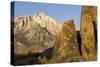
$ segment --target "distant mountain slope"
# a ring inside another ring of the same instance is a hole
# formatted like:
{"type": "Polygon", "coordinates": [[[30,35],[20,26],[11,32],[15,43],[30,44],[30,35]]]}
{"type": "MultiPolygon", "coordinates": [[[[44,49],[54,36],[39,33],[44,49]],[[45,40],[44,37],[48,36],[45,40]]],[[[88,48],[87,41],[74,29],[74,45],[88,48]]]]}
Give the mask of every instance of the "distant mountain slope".
{"type": "Polygon", "coordinates": [[[62,25],[59,23],[58,23],[50,17],[45,15],[46,14],[41,13],[37,13],[32,16],[25,16],[17,17],[14,21],[14,38],[15,36],[14,40],[15,46],[14,44],[15,51],[14,49],[15,54],[24,54],[33,53],[42,52],[47,49],[53,47],[55,40],[55,36],[60,30],[62,25]]]}

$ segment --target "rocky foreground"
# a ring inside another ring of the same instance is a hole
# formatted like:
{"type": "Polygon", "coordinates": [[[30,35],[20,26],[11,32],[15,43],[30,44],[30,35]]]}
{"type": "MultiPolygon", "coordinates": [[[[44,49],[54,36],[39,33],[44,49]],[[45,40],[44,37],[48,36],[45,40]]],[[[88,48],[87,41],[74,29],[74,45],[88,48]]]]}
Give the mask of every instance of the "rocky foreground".
{"type": "Polygon", "coordinates": [[[85,61],[96,60],[97,58],[97,8],[92,6],[83,6],[82,9],[81,17],[81,21],[80,30],[77,30],[75,29],[74,20],[65,20],[64,23],[65,24],[61,24],[56,21],[50,17],[48,16],[43,13],[37,13],[31,16],[22,16],[15,18],[17,19],[12,20],[11,25],[11,29],[12,33],[11,34],[14,39],[12,42],[11,46],[15,49],[12,49],[12,53],[14,56],[14,60],[13,58],[14,64],[14,65],[37,64],[53,63],[70,62],[85,61]]]}

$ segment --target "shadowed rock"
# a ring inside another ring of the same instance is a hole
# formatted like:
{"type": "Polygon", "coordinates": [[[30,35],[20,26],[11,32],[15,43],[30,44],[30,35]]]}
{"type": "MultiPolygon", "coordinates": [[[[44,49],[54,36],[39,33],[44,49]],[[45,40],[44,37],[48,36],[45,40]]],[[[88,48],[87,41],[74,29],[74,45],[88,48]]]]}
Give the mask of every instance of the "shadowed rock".
{"type": "Polygon", "coordinates": [[[82,52],[81,43],[81,39],[80,30],[77,30],[77,40],[79,48],[80,55],[82,56],[82,52]]]}

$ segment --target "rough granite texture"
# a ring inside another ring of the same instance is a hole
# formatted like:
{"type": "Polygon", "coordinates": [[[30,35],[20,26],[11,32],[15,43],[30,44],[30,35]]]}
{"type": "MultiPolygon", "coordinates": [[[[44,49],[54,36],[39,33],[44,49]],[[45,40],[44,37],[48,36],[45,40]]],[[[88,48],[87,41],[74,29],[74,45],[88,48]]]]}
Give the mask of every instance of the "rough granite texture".
{"type": "Polygon", "coordinates": [[[69,21],[66,20],[62,26],[62,30],[61,31],[57,36],[54,48],[53,57],[55,60],[59,62],[60,61],[64,59],[65,58],[76,57],[80,56],[78,44],[77,39],[77,35],[76,30],[74,25],[74,21],[72,20],[67,20],[69,21]]]}
{"type": "Polygon", "coordinates": [[[87,6],[89,7],[84,6],[82,7],[81,22],[80,29],[81,37],[81,41],[82,55],[83,56],[85,60],[96,60],[97,56],[96,57],[97,53],[97,48],[96,50],[97,46],[97,43],[96,45],[97,41],[97,10],[95,6],[94,7],[92,6],[87,6]]]}

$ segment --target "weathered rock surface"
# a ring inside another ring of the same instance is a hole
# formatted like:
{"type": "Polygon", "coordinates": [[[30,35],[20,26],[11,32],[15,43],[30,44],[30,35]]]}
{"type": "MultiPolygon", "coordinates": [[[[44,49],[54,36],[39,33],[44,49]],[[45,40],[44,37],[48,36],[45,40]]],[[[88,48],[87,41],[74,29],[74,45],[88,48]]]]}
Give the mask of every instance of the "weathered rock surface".
{"type": "Polygon", "coordinates": [[[55,21],[54,19],[52,19],[50,16],[46,16],[44,13],[40,12],[40,13],[37,13],[31,16],[22,16],[15,19],[15,22],[16,24],[15,25],[16,25],[16,29],[22,29],[23,27],[26,27],[24,29],[26,29],[29,28],[30,26],[34,24],[39,24],[41,27],[46,28],[49,32],[52,33],[53,35],[56,35],[57,32],[59,32],[59,30],[61,29],[62,26],[63,25],[55,21]],[[18,22],[21,22],[21,23],[18,23],[18,22]],[[17,23],[18,23],[18,24],[17,23]],[[19,27],[19,28],[18,28],[19,27]]]}
{"type": "Polygon", "coordinates": [[[42,13],[37,13],[32,16],[23,16],[19,17],[14,20],[14,49],[15,49],[14,51],[16,55],[23,54],[21,55],[26,55],[32,53],[36,53],[40,52],[39,53],[44,51],[49,48],[53,47],[55,40],[55,35],[58,34],[56,33],[60,31],[61,26],[62,25],[58,23],[48,16],[47,16],[42,13]]]}
{"type": "Polygon", "coordinates": [[[81,22],[80,29],[81,37],[81,41],[82,55],[85,59],[86,60],[96,60],[97,55],[96,57],[97,54],[95,53],[97,52],[96,47],[97,43],[96,45],[97,41],[97,8],[94,6],[84,6],[82,7],[81,22]]]}
{"type": "Polygon", "coordinates": [[[82,16],[88,14],[91,16],[93,22],[96,26],[97,28],[97,7],[95,6],[83,6],[82,9],[82,16]]]}
{"type": "Polygon", "coordinates": [[[57,35],[56,42],[54,48],[53,57],[55,61],[60,62],[65,59],[76,57],[80,56],[78,44],[77,40],[77,36],[76,31],[73,20],[68,20],[70,21],[65,21],[63,25],[62,24],[62,28],[61,32],[57,35]]]}

